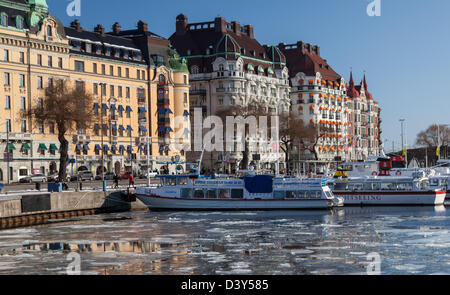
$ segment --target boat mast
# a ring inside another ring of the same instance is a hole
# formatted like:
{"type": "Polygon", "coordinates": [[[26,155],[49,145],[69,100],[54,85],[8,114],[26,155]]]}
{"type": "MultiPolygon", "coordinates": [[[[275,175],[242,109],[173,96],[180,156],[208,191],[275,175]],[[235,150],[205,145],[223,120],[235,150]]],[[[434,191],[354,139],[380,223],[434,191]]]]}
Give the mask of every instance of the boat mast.
{"type": "Polygon", "coordinates": [[[205,149],[203,145],[201,156],[199,160],[198,166],[198,170],[197,173],[199,177],[201,172],[201,165],[203,158],[205,149]]]}

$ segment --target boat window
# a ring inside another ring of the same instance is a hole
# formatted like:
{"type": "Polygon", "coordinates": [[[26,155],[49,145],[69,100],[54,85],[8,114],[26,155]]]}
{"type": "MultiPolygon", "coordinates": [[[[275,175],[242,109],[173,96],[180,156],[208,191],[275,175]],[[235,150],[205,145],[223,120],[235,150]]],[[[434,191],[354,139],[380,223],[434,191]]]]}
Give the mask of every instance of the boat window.
{"type": "Polygon", "coordinates": [[[242,199],[243,197],[243,190],[241,189],[232,189],[231,192],[231,197],[234,199],[242,199]]]}
{"type": "Polygon", "coordinates": [[[296,195],[298,199],[299,198],[307,198],[307,192],[305,191],[298,191],[296,195]]]}
{"type": "Polygon", "coordinates": [[[184,178],[179,178],[178,180],[178,184],[181,185],[186,185],[187,183],[187,178],[182,177],[184,178]]]}
{"type": "Polygon", "coordinates": [[[361,183],[351,183],[353,184],[349,184],[349,190],[362,190],[363,188],[363,184],[361,183]]]}
{"type": "Polygon", "coordinates": [[[230,197],[229,190],[227,189],[220,189],[219,192],[219,198],[224,199],[228,199],[230,197]]]}
{"type": "Polygon", "coordinates": [[[394,184],[392,183],[381,183],[381,190],[394,190],[394,184]]]}
{"type": "Polygon", "coordinates": [[[192,189],[181,189],[181,197],[184,198],[191,198],[192,196],[192,189]]]}
{"type": "Polygon", "coordinates": [[[397,185],[397,189],[400,190],[412,190],[412,183],[400,183],[397,185]]]}
{"type": "Polygon", "coordinates": [[[331,191],[324,191],[326,197],[329,198],[333,198],[333,195],[331,191]]]}
{"type": "Polygon", "coordinates": [[[283,199],[285,198],[285,194],[284,191],[275,191],[274,194],[274,199],[283,199]]]}
{"type": "Polygon", "coordinates": [[[347,183],[335,183],[334,186],[334,190],[345,190],[349,189],[347,187],[347,183]]]}
{"type": "Polygon", "coordinates": [[[320,194],[318,194],[318,191],[307,191],[307,198],[313,199],[318,198],[320,198],[320,194]]]}
{"type": "Polygon", "coordinates": [[[165,180],[165,184],[168,186],[175,186],[176,184],[176,179],[174,178],[166,178],[165,180]]]}
{"type": "Polygon", "coordinates": [[[208,189],[207,192],[207,198],[210,199],[215,199],[217,198],[216,191],[215,189],[208,189]]]}
{"type": "Polygon", "coordinates": [[[204,198],[204,194],[202,189],[196,189],[194,192],[194,198],[204,198]]]}
{"type": "Polygon", "coordinates": [[[439,179],[435,178],[436,179],[430,179],[430,185],[433,186],[439,186],[440,184],[440,183],[439,179]]]}
{"type": "Polygon", "coordinates": [[[286,199],[291,199],[296,197],[296,192],[292,191],[286,191],[286,199]]]}
{"type": "Polygon", "coordinates": [[[364,190],[380,190],[381,186],[380,183],[368,182],[364,184],[364,190]]]}

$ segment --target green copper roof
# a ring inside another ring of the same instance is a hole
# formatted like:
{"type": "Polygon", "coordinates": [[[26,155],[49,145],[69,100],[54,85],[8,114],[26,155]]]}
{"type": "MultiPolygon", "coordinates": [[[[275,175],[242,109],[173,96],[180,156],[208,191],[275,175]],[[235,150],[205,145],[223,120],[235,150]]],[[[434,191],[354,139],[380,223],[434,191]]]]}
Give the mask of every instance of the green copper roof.
{"type": "Polygon", "coordinates": [[[48,6],[46,2],[46,0],[30,0],[27,2],[31,5],[41,6],[44,7],[48,8],[48,6]]]}
{"type": "Polygon", "coordinates": [[[181,59],[179,55],[174,49],[170,48],[168,50],[168,65],[172,70],[176,71],[185,72],[189,72],[188,70],[187,63],[186,59],[182,58],[181,59]]]}

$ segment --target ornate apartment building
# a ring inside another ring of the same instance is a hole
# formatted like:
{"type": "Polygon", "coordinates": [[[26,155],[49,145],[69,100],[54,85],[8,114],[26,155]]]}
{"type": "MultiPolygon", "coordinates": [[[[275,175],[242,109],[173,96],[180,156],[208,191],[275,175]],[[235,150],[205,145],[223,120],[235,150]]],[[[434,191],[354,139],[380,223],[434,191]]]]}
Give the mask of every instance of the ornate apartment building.
{"type": "Polygon", "coordinates": [[[185,130],[189,128],[189,75],[186,64],[170,46],[168,40],[149,32],[146,23],[139,22],[137,30],[122,31],[118,23],[114,24],[112,33],[106,33],[101,24],[92,31],[84,30],[78,21],[74,21],[70,27],[64,27],[59,20],[48,13],[48,7],[45,0],[35,1],[18,0],[14,1],[0,0],[0,50],[3,54],[0,64],[0,69],[4,87],[0,88],[4,107],[0,107],[0,150],[12,153],[12,157],[3,156],[0,162],[0,181],[10,180],[17,181],[22,177],[34,173],[54,174],[59,160],[58,141],[54,123],[36,125],[30,118],[21,118],[20,113],[41,102],[44,97],[44,89],[48,84],[60,79],[69,81],[73,87],[84,87],[95,98],[92,103],[97,121],[89,130],[78,130],[70,136],[71,165],[67,168],[72,174],[80,170],[92,170],[96,176],[103,170],[119,173],[132,170],[137,173],[147,168],[147,138],[149,139],[151,168],[172,172],[182,172],[185,168],[185,152],[172,146],[185,140],[185,130]],[[184,117],[184,123],[175,125],[175,117],[184,117]],[[104,162],[100,161],[103,152],[104,162]]]}
{"type": "MultiPolygon", "coordinates": [[[[234,21],[230,23],[218,16],[214,21],[198,23],[189,23],[185,15],[181,14],[176,17],[176,31],[169,39],[174,47],[182,57],[187,59],[190,73],[190,106],[192,115],[195,108],[201,108],[204,117],[214,115],[220,110],[229,106],[238,105],[246,106],[256,103],[261,103],[265,105],[270,113],[275,114],[289,111],[290,104],[289,91],[289,77],[284,54],[275,46],[263,46],[255,39],[253,25],[241,26],[239,22],[234,21]]],[[[264,142],[264,147],[261,138],[254,138],[250,153],[250,164],[267,169],[275,169],[277,159],[282,163],[285,155],[277,153],[275,144],[271,145],[264,142]]],[[[242,160],[242,152],[211,152],[204,155],[202,165],[206,169],[227,172],[233,172],[239,168],[242,160]]],[[[200,157],[200,152],[190,152],[188,161],[197,162],[200,157]]],[[[200,126],[193,126],[194,131],[200,126]]],[[[191,122],[196,121],[191,118],[191,122]]]]}
{"type": "Polygon", "coordinates": [[[290,93],[291,103],[291,112],[306,125],[313,124],[318,127],[318,144],[314,147],[319,159],[315,159],[314,154],[310,149],[295,149],[297,153],[292,157],[299,162],[317,160],[322,162],[337,161],[360,160],[366,159],[368,155],[379,155],[379,108],[371,95],[367,96],[363,89],[367,89],[367,84],[355,87],[352,76],[348,85],[343,77],[334,71],[325,59],[321,57],[319,46],[315,46],[300,41],[295,44],[278,44],[279,49],[286,56],[290,77],[291,89],[290,93]]]}

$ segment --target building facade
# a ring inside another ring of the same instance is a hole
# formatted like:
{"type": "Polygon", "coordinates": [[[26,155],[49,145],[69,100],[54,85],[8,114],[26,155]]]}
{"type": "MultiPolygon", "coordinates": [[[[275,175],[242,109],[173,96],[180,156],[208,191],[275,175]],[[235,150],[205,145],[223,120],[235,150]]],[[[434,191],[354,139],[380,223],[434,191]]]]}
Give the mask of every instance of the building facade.
{"type": "Polygon", "coordinates": [[[137,30],[122,32],[119,24],[115,24],[111,33],[106,33],[101,24],[92,31],[84,30],[78,21],[74,21],[70,27],[64,27],[59,20],[49,14],[46,0],[34,1],[19,0],[14,1],[0,1],[0,51],[4,54],[0,64],[4,87],[0,88],[3,105],[0,109],[0,138],[0,148],[5,152],[0,163],[0,181],[17,181],[24,176],[36,173],[55,174],[59,167],[59,145],[55,123],[38,124],[20,114],[42,102],[47,86],[57,80],[68,80],[72,87],[84,87],[93,97],[92,106],[96,115],[94,125],[85,130],[77,130],[67,136],[70,143],[69,154],[71,161],[67,171],[73,174],[80,170],[90,170],[97,176],[102,170],[119,173],[126,171],[138,173],[147,169],[147,139],[150,147],[150,168],[165,172],[184,172],[185,154],[180,143],[185,140],[185,130],[189,128],[189,118],[186,114],[189,109],[189,75],[186,64],[170,46],[168,40],[149,32],[146,24],[139,21],[137,30]],[[182,118],[181,123],[176,124],[176,117],[182,118]]]}
{"type": "Polygon", "coordinates": [[[295,148],[293,158],[299,163],[293,168],[298,169],[301,162],[322,162],[362,160],[371,155],[379,155],[380,110],[377,103],[373,99],[371,93],[367,97],[365,77],[362,86],[355,86],[352,75],[348,85],[342,76],[335,72],[325,59],[321,57],[320,47],[300,41],[295,44],[278,44],[279,48],[286,58],[290,76],[290,86],[291,112],[306,125],[312,124],[316,126],[318,131],[317,138],[317,144],[312,143],[308,146],[295,148]]]}
{"type": "MultiPolygon", "coordinates": [[[[255,39],[253,25],[241,26],[239,22],[228,23],[224,18],[218,17],[214,21],[198,23],[188,23],[187,16],[180,14],[176,20],[176,31],[169,39],[176,50],[182,57],[187,59],[190,73],[190,83],[191,115],[195,108],[201,108],[204,117],[214,115],[219,111],[230,106],[237,105],[245,106],[258,103],[266,106],[269,113],[276,114],[289,111],[290,106],[288,73],[285,57],[276,46],[263,46],[255,39]]],[[[239,152],[211,152],[204,154],[202,166],[205,170],[212,170],[224,172],[232,172],[242,167],[243,154],[239,152]]],[[[261,138],[253,138],[250,153],[250,164],[265,169],[274,169],[277,161],[283,162],[284,155],[277,153],[276,146],[261,142],[261,138]]],[[[188,153],[191,162],[197,162],[201,156],[199,150],[188,153]]],[[[193,126],[193,130],[197,131],[200,126],[193,126]]]]}

